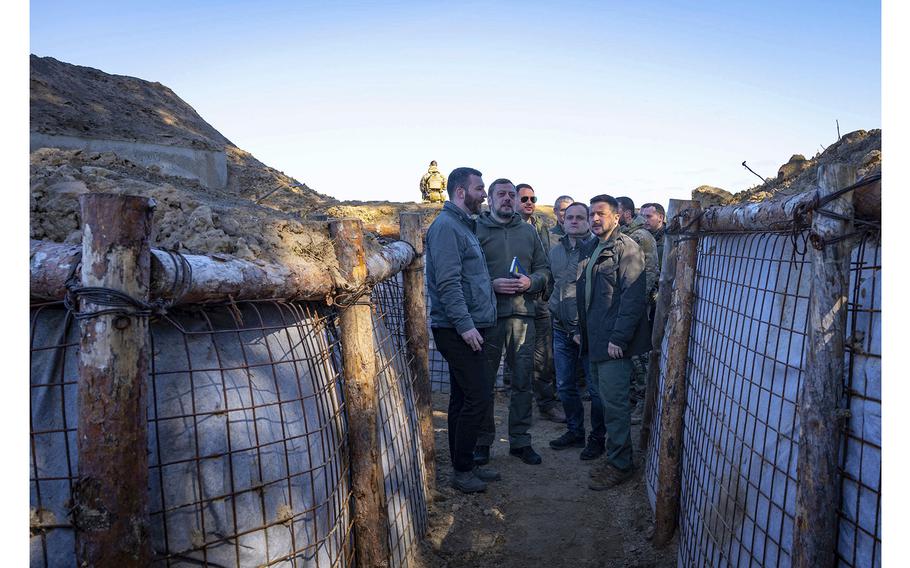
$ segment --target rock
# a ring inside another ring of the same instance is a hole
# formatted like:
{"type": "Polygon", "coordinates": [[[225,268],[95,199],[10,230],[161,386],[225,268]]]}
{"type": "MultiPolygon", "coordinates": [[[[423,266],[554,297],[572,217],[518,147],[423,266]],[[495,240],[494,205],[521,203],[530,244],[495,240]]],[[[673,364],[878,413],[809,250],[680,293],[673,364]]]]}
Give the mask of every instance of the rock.
{"type": "Polygon", "coordinates": [[[781,181],[795,177],[804,170],[810,167],[810,162],[802,155],[798,154],[794,154],[787,163],[781,166],[778,171],[777,176],[778,181],[781,181]]]}
{"type": "Polygon", "coordinates": [[[723,189],[707,185],[703,185],[692,190],[692,199],[699,202],[703,208],[715,205],[725,205],[733,202],[733,196],[730,192],[723,189]]]}
{"type": "Polygon", "coordinates": [[[47,192],[52,193],[56,193],[77,195],[85,193],[89,191],[85,183],[81,181],[65,181],[50,185],[47,189],[47,192]]]}

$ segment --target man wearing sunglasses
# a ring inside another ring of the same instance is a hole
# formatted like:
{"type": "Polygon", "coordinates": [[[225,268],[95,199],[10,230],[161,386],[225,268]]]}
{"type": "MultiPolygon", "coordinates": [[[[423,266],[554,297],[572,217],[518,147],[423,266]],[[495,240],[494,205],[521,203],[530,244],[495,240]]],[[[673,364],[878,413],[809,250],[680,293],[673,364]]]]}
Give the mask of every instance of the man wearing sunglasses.
{"type": "MultiPolygon", "coordinates": [[[[553,348],[552,324],[547,301],[553,289],[552,275],[546,287],[538,297],[534,322],[535,326],[534,375],[532,384],[540,415],[544,419],[559,423],[566,423],[566,416],[559,403],[556,393],[556,383],[553,348]]],[[[547,256],[547,264],[549,268],[549,251],[558,241],[550,230],[550,226],[541,215],[535,214],[537,198],[534,190],[529,184],[521,183],[516,186],[519,203],[518,210],[523,220],[534,227],[543,248],[547,256]]]]}

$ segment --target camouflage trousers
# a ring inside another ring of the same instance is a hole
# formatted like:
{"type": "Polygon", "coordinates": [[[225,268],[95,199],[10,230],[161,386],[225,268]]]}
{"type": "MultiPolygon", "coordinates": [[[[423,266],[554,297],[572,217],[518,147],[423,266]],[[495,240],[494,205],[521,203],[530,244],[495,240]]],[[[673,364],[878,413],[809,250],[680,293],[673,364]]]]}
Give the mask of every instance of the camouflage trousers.
{"type": "Polygon", "coordinates": [[[630,383],[631,387],[630,392],[630,398],[633,404],[644,400],[648,373],[649,351],[645,353],[631,357],[632,367],[632,374],[630,383]]]}

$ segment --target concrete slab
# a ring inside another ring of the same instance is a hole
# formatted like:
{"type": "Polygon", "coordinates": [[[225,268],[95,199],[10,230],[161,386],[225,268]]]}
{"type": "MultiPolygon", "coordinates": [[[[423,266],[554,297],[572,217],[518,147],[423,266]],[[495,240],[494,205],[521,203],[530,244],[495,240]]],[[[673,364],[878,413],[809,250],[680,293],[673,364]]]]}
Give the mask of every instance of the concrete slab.
{"type": "Polygon", "coordinates": [[[47,147],[72,150],[79,149],[89,152],[113,152],[122,157],[144,166],[157,166],[163,174],[197,180],[207,187],[218,189],[226,188],[227,180],[226,154],[222,151],[214,151],[141,142],[104,139],[30,132],[30,151],[47,147]]]}

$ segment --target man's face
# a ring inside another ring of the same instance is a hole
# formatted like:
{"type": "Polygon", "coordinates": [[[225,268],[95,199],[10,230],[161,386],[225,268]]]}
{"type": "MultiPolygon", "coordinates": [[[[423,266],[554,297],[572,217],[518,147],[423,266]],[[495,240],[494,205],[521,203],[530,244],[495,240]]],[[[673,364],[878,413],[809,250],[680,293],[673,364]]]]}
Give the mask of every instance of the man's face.
{"type": "Polygon", "coordinates": [[[619,214],[613,212],[608,204],[604,202],[596,202],[591,207],[590,213],[591,223],[591,231],[600,238],[610,234],[616,227],[619,222],[619,214]]]}
{"type": "Polygon", "coordinates": [[[565,209],[563,215],[564,219],[563,226],[565,233],[573,237],[582,237],[590,232],[590,226],[587,214],[586,209],[578,204],[572,207],[565,209]]]}
{"type": "Polygon", "coordinates": [[[470,175],[468,178],[464,201],[465,206],[472,214],[479,214],[481,210],[481,206],[487,196],[484,190],[484,182],[480,176],[470,175]]]}
{"type": "Polygon", "coordinates": [[[618,221],[619,225],[625,226],[631,221],[633,213],[623,207],[622,204],[619,204],[618,209],[618,221]]]}
{"type": "Polygon", "coordinates": [[[649,206],[642,208],[641,213],[645,220],[649,229],[653,232],[660,230],[664,224],[664,216],[658,213],[654,207],[649,206]]]}
{"type": "Polygon", "coordinates": [[[512,216],[514,212],[514,206],[516,198],[516,194],[515,187],[510,184],[499,184],[491,188],[490,196],[491,204],[491,211],[497,216],[504,219],[512,216]]]}
{"type": "Polygon", "coordinates": [[[536,205],[536,197],[533,189],[525,187],[518,191],[519,207],[523,216],[528,217],[535,211],[536,205]]]}
{"type": "Polygon", "coordinates": [[[556,217],[557,223],[564,228],[565,219],[566,211],[569,206],[572,202],[571,200],[565,200],[565,199],[556,203],[554,207],[554,213],[556,217]]]}

